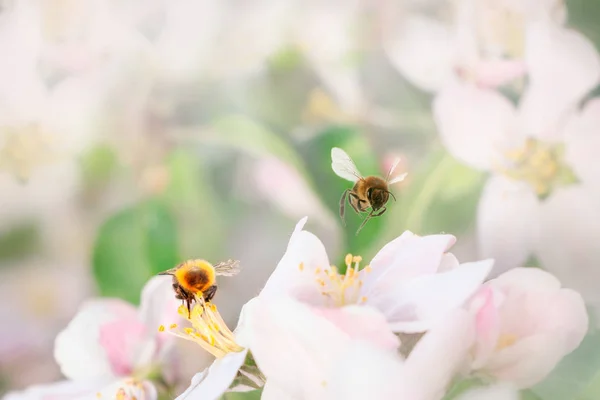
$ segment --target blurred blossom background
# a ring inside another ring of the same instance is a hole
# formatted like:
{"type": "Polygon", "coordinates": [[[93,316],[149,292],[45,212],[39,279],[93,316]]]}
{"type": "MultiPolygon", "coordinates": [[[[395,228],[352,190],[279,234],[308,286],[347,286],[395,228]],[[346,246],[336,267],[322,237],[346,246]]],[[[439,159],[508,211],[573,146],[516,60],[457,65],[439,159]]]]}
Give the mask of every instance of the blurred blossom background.
{"type": "MultiPolygon", "coordinates": [[[[407,229],[421,235],[444,232],[458,236],[453,252],[464,262],[490,257],[497,259],[493,276],[517,266],[546,269],[585,297],[592,321],[586,341],[530,393],[538,399],[600,399],[600,338],[596,321],[600,303],[600,106],[597,86],[600,81],[600,2],[593,0],[277,0],[0,0],[0,393],[61,378],[52,354],[55,335],[68,323],[84,300],[98,295],[118,297],[138,305],[141,287],[151,276],[189,258],[204,258],[212,262],[233,258],[241,260],[242,273],[220,281],[215,302],[228,322],[234,326],[241,306],[259,291],[285,250],[295,222],[308,214],[308,229],[323,239],[336,264],[349,251],[369,260],[381,246],[407,229]],[[371,220],[357,237],[360,218],[349,212],[345,228],[338,217],[339,197],[351,184],[332,173],[330,148],[340,147],[350,154],[363,174],[385,175],[395,156],[403,158],[397,172],[408,172],[407,179],[394,187],[387,214],[371,220]]],[[[183,364],[191,376],[206,362],[197,353],[183,364]]]]}

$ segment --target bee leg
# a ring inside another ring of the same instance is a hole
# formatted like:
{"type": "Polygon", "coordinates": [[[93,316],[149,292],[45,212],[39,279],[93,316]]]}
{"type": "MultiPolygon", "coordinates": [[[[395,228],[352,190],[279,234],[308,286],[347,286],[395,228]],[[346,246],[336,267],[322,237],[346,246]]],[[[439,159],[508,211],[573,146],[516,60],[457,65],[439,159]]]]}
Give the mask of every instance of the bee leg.
{"type": "Polygon", "coordinates": [[[359,233],[366,224],[370,219],[372,216],[373,218],[373,212],[371,209],[371,211],[364,220],[358,229],[356,233],[357,236],[359,233]]]}
{"type": "Polygon", "coordinates": [[[191,318],[191,302],[188,296],[185,300],[187,304],[185,305],[187,305],[188,313],[188,318],[191,318]]]}
{"type": "Polygon", "coordinates": [[[383,206],[380,210],[379,209],[377,214],[374,214],[371,216],[376,217],[383,215],[386,211],[387,210],[385,206],[384,207],[383,206]]]}
{"type": "Polygon", "coordinates": [[[365,201],[360,199],[355,193],[349,191],[349,195],[356,201],[356,205],[351,199],[349,202],[357,214],[361,214],[360,213],[365,211],[366,210],[362,208],[361,203],[366,203],[365,201]]]}
{"type": "Polygon", "coordinates": [[[339,204],[339,213],[344,227],[346,226],[345,217],[345,208],[348,194],[351,190],[347,189],[342,194],[339,204]]]}
{"type": "Polygon", "coordinates": [[[217,290],[217,286],[216,284],[211,286],[203,293],[203,295],[205,302],[210,302],[215,295],[217,290]]]}

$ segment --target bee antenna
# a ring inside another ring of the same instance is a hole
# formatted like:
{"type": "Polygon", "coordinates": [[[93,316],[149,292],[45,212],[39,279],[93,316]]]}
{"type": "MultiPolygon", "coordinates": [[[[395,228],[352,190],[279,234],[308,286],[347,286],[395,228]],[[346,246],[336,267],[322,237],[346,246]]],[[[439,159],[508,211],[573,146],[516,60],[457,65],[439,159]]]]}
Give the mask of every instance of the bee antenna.
{"type": "Polygon", "coordinates": [[[393,197],[394,201],[398,201],[397,200],[394,194],[388,190],[386,190],[387,193],[393,197]]]}
{"type": "Polygon", "coordinates": [[[170,271],[163,271],[165,272],[161,272],[156,275],[171,275],[172,277],[173,273],[170,271]]]}

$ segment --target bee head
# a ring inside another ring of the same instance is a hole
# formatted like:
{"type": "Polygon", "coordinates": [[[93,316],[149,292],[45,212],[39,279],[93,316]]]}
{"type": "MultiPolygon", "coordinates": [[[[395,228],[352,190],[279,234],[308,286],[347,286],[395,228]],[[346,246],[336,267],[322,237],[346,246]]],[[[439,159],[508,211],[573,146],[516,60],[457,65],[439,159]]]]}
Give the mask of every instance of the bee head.
{"type": "Polygon", "coordinates": [[[367,197],[374,211],[378,210],[386,204],[389,198],[389,191],[379,188],[372,188],[367,189],[367,197]]]}

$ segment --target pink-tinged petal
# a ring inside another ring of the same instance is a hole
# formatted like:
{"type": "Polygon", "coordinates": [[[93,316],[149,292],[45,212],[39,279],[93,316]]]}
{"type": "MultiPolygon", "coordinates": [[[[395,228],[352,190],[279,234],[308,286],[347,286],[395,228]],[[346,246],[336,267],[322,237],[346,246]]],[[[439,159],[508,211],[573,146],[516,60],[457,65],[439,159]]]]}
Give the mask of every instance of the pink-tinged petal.
{"type": "Polygon", "coordinates": [[[376,299],[377,304],[372,304],[370,300],[368,304],[378,308],[385,314],[392,329],[397,332],[415,333],[427,330],[465,303],[469,298],[475,294],[493,267],[493,260],[485,260],[480,262],[466,263],[448,272],[419,277],[401,286],[387,298],[376,299]]]}
{"type": "Polygon", "coordinates": [[[520,115],[523,131],[530,135],[546,138],[554,138],[559,139],[558,132],[559,123],[563,122],[567,112],[571,111],[584,96],[597,85],[600,80],[600,59],[593,44],[581,34],[570,29],[566,29],[552,22],[541,20],[528,26],[526,37],[526,52],[525,57],[530,81],[528,89],[521,100],[520,115]]]}
{"type": "Polygon", "coordinates": [[[451,31],[435,20],[422,16],[412,16],[399,24],[394,23],[394,27],[390,27],[384,35],[384,49],[393,65],[412,83],[421,88],[430,91],[437,91],[452,77],[455,60],[455,54],[456,50],[453,46],[451,31]]]}
{"type": "Polygon", "coordinates": [[[498,379],[504,381],[511,382],[520,388],[527,388],[532,386],[541,381],[556,365],[564,355],[560,346],[556,346],[556,338],[551,335],[545,335],[541,334],[522,339],[516,344],[500,351],[491,359],[483,370],[484,372],[492,375],[498,379]]]}
{"type": "Polygon", "coordinates": [[[436,123],[442,140],[448,151],[456,158],[476,168],[486,170],[491,169],[501,157],[500,153],[518,133],[516,126],[516,113],[512,104],[500,94],[494,91],[481,89],[471,84],[452,81],[443,88],[433,102],[433,110],[436,123]]]}
{"type": "Polygon", "coordinates": [[[370,263],[371,272],[362,274],[363,286],[362,294],[370,296],[374,293],[380,293],[391,289],[403,282],[421,275],[435,273],[440,265],[445,252],[457,241],[453,235],[432,235],[421,237],[407,231],[397,238],[387,244],[378,252],[370,263]]]}
{"type": "MultiPolygon", "coordinates": [[[[489,286],[504,296],[503,300],[494,304],[498,311],[500,335],[493,352],[485,359],[480,355],[474,355],[483,362],[472,366],[497,379],[512,382],[521,388],[529,387],[541,381],[557,364],[565,356],[579,346],[588,329],[588,316],[584,301],[579,294],[569,289],[560,289],[560,283],[550,274],[540,269],[528,268],[516,268],[488,282],[489,286]]],[[[476,347],[475,352],[481,350],[476,347]]]]}
{"type": "Polygon", "coordinates": [[[456,398],[456,400],[517,400],[521,399],[519,392],[512,384],[501,383],[491,386],[473,389],[472,389],[456,398]]]}
{"type": "Polygon", "coordinates": [[[418,389],[419,396],[408,398],[423,399],[439,399],[443,397],[452,379],[463,367],[474,340],[475,324],[472,316],[466,311],[457,309],[438,320],[416,345],[406,361],[406,369],[409,381],[420,382],[418,389]]]}
{"type": "Polygon", "coordinates": [[[302,230],[307,218],[303,218],[298,224],[290,240],[286,252],[269,278],[259,296],[268,296],[291,295],[308,299],[313,298],[320,298],[321,294],[315,282],[316,277],[315,271],[318,267],[322,270],[330,266],[326,251],[322,242],[312,233],[302,230]]]}
{"type": "Polygon", "coordinates": [[[487,257],[495,259],[495,267],[492,275],[495,276],[509,269],[522,266],[528,258],[535,250],[538,238],[539,222],[539,201],[529,187],[521,183],[502,176],[491,176],[485,187],[479,202],[477,214],[477,229],[479,253],[482,257],[487,257]]]}
{"type": "Polygon", "coordinates": [[[565,286],[579,291],[588,302],[595,306],[600,306],[600,293],[597,283],[600,279],[600,249],[597,244],[600,237],[600,217],[599,198],[593,187],[586,187],[582,185],[574,185],[556,190],[542,205],[540,212],[540,241],[537,253],[543,267],[557,277],[565,286]]]}
{"type": "Polygon", "coordinates": [[[114,373],[119,376],[125,376],[129,375],[133,372],[134,362],[134,350],[139,343],[143,340],[146,334],[147,327],[138,320],[126,317],[113,320],[104,324],[100,327],[99,338],[99,343],[105,351],[114,373]]]}
{"type": "Polygon", "coordinates": [[[470,310],[475,310],[476,314],[475,320],[476,328],[475,357],[472,362],[473,369],[480,368],[489,358],[497,344],[500,333],[500,320],[498,312],[498,305],[495,300],[493,288],[486,284],[480,291],[476,297],[472,301],[470,305],[470,310]]]}
{"type": "Polygon", "coordinates": [[[325,318],[316,314],[312,308],[291,299],[283,297],[273,301],[259,297],[250,307],[246,306],[247,324],[252,333],[250,337],[250,349],[259,368],[270,381],[294,398],[315,398],[319,391],[325,389],[317,385],[310,384],[322,382],[324,374],[332,368],[333,361],[345,347],[349,339],[346,334],[325,318]]]}
{"type": "Polygon", "coordinates": [[[475,76],[476,81],[479,86],[486,88],[493,88],[501,86],[525,75],[526,71],[526,66],[524,62],[519,60],[495,60],[493,61],[480,61],[475,64],[472,71],[475,76]]]}
{"type": "Polygon", "coordinates": [[[103,388],[110,383],[110,379],[84,379],[73,381],[65,381],[44,385],[38,385],[32,386],[22,391],[9,392],[2,398],[5,400],[71,400],[80,399],[87,395],[95,395],[103,388]]]}
{"type": "Polygon", "coordinates": [[[118,319],[137,319],[137,314],[135,308],[125,302],[118,300],[96,300],[85,303],[77,314],[69,324],[56,338],[54,352],[54,356],[61,369],[61,371],[67,378],[74,379],[111,378],[118,376],[118,372],[114,370],[106,348],[102,346],[101,337],[101,327],[118,319]]]}
{"type": "Polygon", "coordinates": [[[564,129],[564,140],[566,145],[565,154],[565,160],[569,166],[573,169],[577,178],[587,185],[592,186],[600,186],[600,164],[598,161],[598,149],[600,149],[600,98],[594,98],[587,103],[582,111],[569,120],[564,129]]]}
{"type": "Polygon", "coordinates": [[[559,289],[561,285],[560,281],[555,277],[546,271],[536,268],[514,268],[504,273],[493,280],[494,287],[497,287],[505,292],[518,291],[525,292],[535,290],[552,290],[559,289]]]}
{"type": "Polygon", "coordinates": [[[195,375],[192,379],[191,386],[175,399],[178,400],[218,400],[230,386],[244,362],[247,354],[247,350],[244,351],[235,353],[230,353],[220,359],[216,359],[208,369],[195,375]]]}
{"type": "Polygon", "coordinates": [[[398,337],[389,330],[387,321],[384,315],[369,307],[363,306],[348,306],[341,308],[314,308],[316,314],[324,317],[345,333],[352,339],[370,341],[375,345],[384,349],[393,350],[397,349],[400,344],[398,337]]]}

